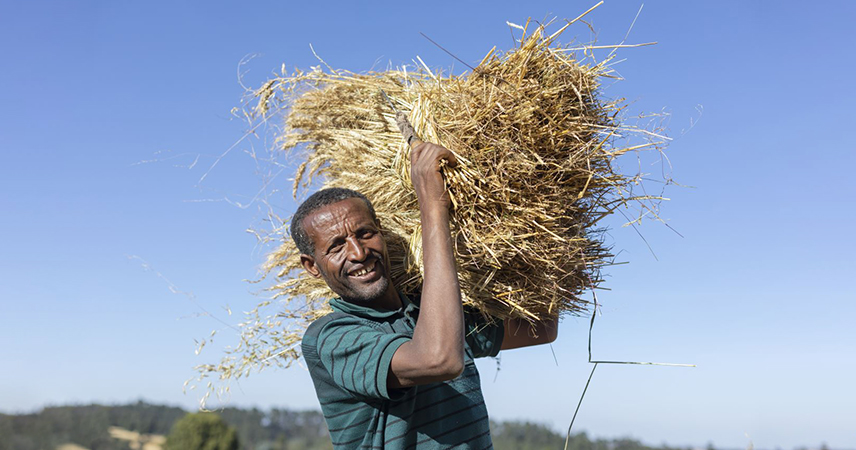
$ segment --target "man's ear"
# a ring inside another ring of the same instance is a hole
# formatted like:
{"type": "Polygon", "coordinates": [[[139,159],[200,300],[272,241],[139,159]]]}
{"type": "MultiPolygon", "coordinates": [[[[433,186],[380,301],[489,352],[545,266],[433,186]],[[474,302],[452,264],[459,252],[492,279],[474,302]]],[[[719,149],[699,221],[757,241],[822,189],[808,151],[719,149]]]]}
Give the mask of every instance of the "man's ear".
{"type": "Polygon", "coordinates": [[[321,274],[316,264],[315,265],[315,260],[313,256],[306,254],[301,254],[300,259],[303,266],[306,271],[313,277],[317,278],[321,277],[321,274]]]}

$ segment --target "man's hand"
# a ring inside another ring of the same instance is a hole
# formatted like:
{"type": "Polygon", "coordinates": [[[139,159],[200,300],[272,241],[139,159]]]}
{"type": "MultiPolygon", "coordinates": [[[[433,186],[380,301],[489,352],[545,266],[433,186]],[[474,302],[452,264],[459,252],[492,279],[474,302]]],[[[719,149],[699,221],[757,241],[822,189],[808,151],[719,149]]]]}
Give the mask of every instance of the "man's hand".
{"type": "Polygon", "coordinates": [[[441,172],[441,164],[451,167],[458,165],[454,154],[449,150],[439,145],[425,142],[420,142],[412,147],[411,154],[411,179],[418,198],[421,210],[437,207],[448,210],[450,206],[450,199],[441,172]]]}

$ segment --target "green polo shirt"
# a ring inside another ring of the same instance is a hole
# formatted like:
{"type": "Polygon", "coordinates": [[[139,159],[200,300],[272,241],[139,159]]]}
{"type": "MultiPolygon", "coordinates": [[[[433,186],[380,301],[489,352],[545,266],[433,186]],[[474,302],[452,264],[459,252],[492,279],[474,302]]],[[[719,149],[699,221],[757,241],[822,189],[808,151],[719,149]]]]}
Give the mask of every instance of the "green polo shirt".
{"type": "Polygon", "coordinates": [[[334,447],[338,449],[474,449],[492,448],[488,416],[481,390],[479,374],[473,358],[498,355],[504,330],[501,323],[488,325],[479,314],[465,312],[466,332],[464,371],[457,379],[400,389],[387,389],[387,377],[393,355],[399,346],[411,339],[418,315],[418,305],[402,296],[403,307],[396,311],[381,311],[335,299],[329,302],[335,312],[313,322],[302,339],[302,350],[315,387],[334,447]]]}

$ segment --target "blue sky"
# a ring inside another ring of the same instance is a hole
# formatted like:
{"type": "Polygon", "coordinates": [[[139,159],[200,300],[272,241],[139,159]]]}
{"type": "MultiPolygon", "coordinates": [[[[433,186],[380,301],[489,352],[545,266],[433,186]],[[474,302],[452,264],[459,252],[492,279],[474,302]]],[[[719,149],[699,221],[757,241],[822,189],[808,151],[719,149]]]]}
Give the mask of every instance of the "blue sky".
{"type": "MultiPolygon", "coordinates": [[[[4,2],[0,8],[0,212],[0,412],[30,411],[52,404],[146,400],[194,407],[197,394],[182,395],[181,386],[196,364],[218,360],[220,346],[230,342],[226,331],[197,357],[194,341],[221,325],[200,313],[203,308],[232,323],[221,306],[247,311],[258,301],[258,285],[250,285],[266,252],[245,229],[263,226],[264,208],[251,201],[263,180],[246,151],[264,141],[243,142],[199,182],[200,178],[247,127],[228,114],[243,94],[235,75],[242,57],[259,54],[244,68],[248,85],[257,85],[282,64],[304,68],[317,64],[309,44],[332,66],[357,71],[409,62],[417,55],[434,67],[461,66],[418,34],[424,32],[466,61],[477,63],[490,47],[509,48],[513,44],[505,20],[520,23],[531,17],[573,18],[593,4],[574,1],[389,3],[321,2],[212,3],[49,2],[4,2]],[[196,299],[170,292],[168,281],[196,299]]],[[[627,97],[634,112],[669,111],[672,142],[668,151],[676,180],[692,188],[670,188],[662,213],[684,238],[653,222],[640,228],[657,255],[656,261],[635,232],[613,219],[609,241],[627,264],[610,268],[594,339],[595,358],[697,363],[697,368],[601,366],[594,377],[575,428],[603,438],[628,435],[653,443],[767,448],[828,445],[854,449],[856,316],[852,284],[854,151],[851,134],[854,58],[850,31],[856,8],[848,2],[648,2],[631,32],[627,43],[657,41],[659,45],[620,51],[617,69],[626,80],[605,86],[606,97],[627,97]]],[[[494,419],[527,418],[566,429],[590,368],[585,361],[586,319],[566,318],[555,346],[558,367],[548,347],[506,352],[495,380],[495,361],[480,365],[487,404],[494,419]]],[[[231,403],[264,407],[317,408],[308,373],[296,368],[255,374],[234,387],[231,403]]],[[[642,3],[609,1],[588,16],[601,44],[620,42],[642,3]]],[[[582,24],[566,31],[565,39],[591,40],[591,31],[582,24]]],[[[276,209],[286,216],[295,203],[283,200],[276,209]]],[[[284,173],[277,187],[291,187],[284,173]]]]}

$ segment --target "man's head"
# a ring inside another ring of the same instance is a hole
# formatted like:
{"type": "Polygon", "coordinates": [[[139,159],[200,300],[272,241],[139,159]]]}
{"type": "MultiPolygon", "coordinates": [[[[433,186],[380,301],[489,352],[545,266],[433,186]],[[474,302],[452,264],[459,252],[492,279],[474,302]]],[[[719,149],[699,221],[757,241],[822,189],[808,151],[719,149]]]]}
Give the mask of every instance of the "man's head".
{"type": "Polygon", "coordinates": [[[300,206],[292,219],[291,228],[292,237],[302,254],[301,261],[307,272],[316,277],[322,277],[331,289],[348,302],[376,306],[392,306],[397,299],[397,295],[390,282],[387,249],[373,207],[366,197],[355,191],[339,188],[321,190],[311,196],[300,206]]]}
{"type": "Polygon", "coordinates": [[[314,245],[306,232],[303,221],[308,215],[325,206],[352,198],[361,199],[367,206],[373,220],[377,221],[376,213],[372,204],[364,195],[356,191],[345,188],[327,188],[316,192],[304,201],[298,208],[292,219],[290,226],[290,232],[291,236],[301,253],[312,255],[314,254],[314,245]]]}

